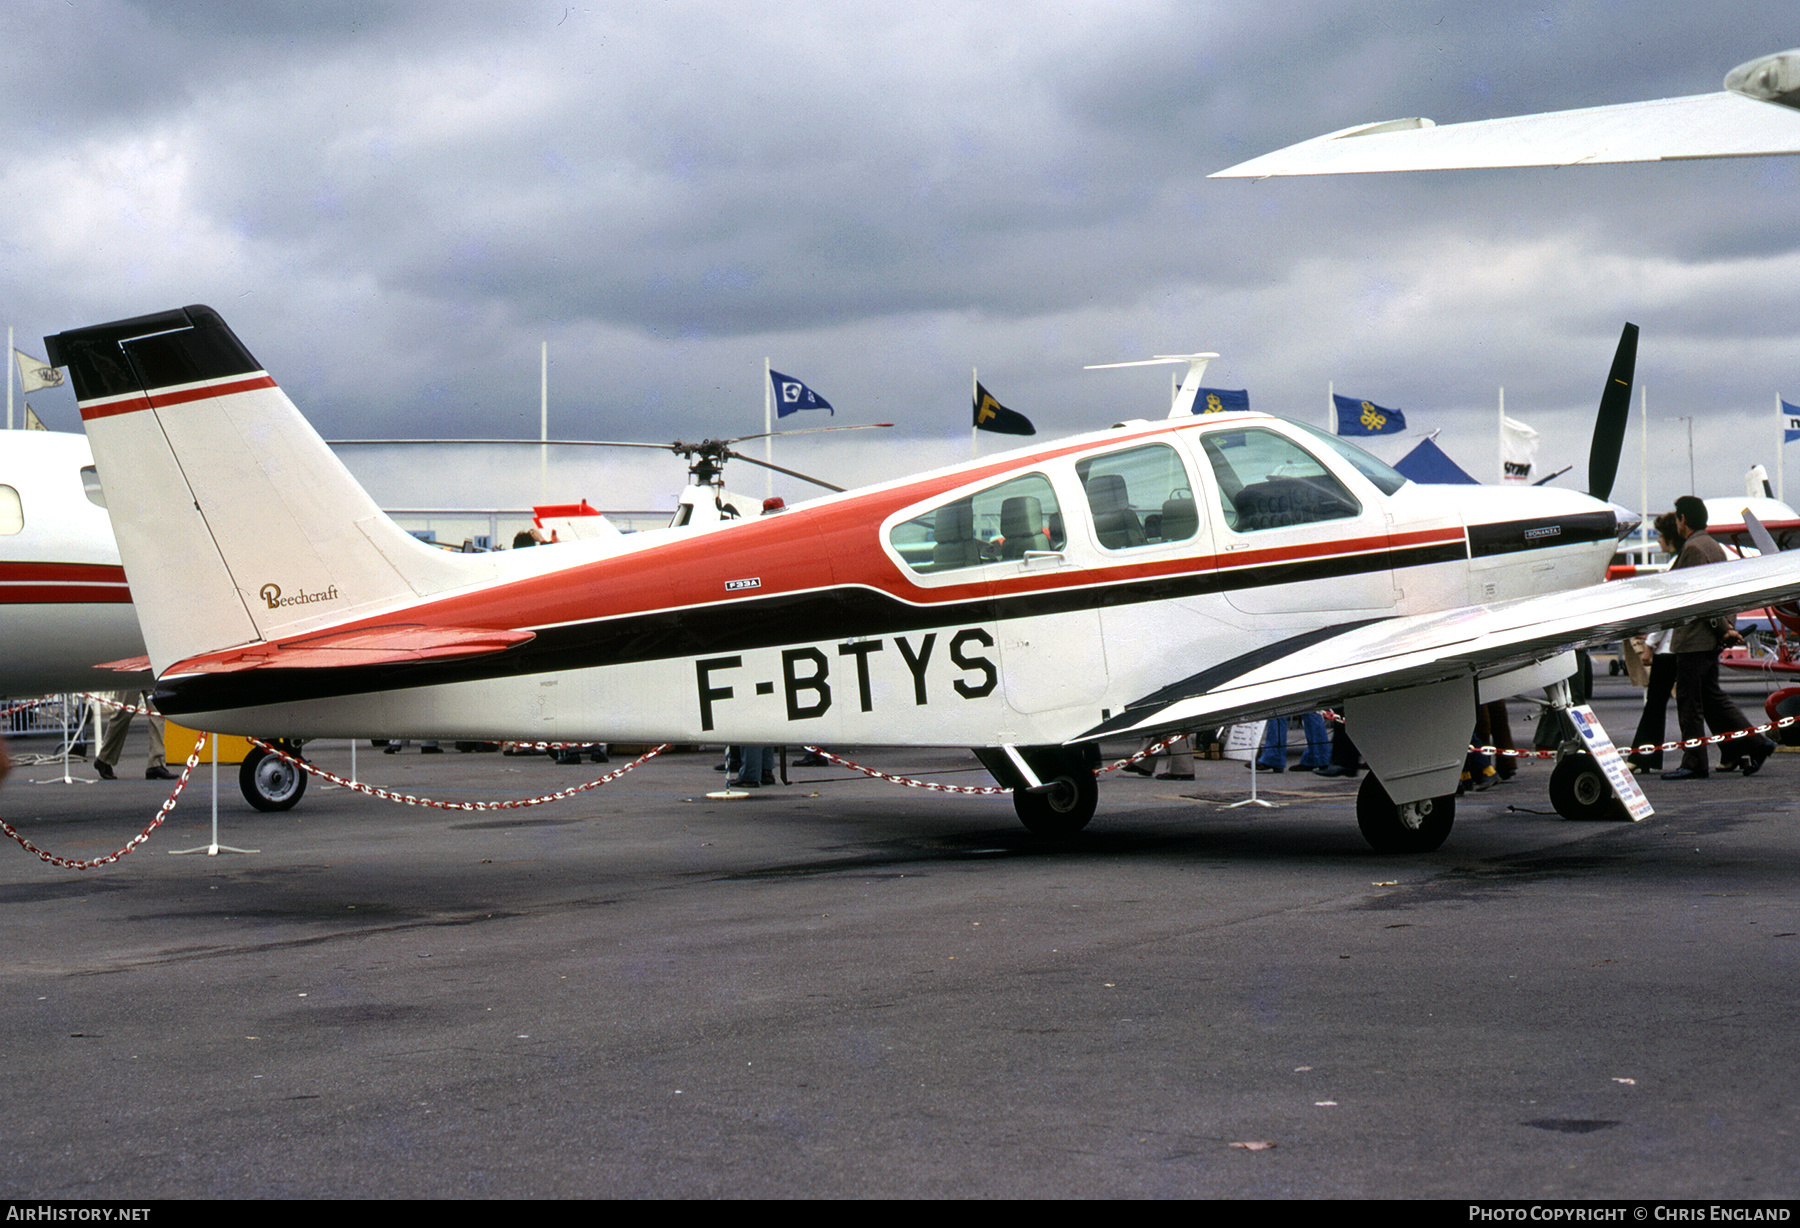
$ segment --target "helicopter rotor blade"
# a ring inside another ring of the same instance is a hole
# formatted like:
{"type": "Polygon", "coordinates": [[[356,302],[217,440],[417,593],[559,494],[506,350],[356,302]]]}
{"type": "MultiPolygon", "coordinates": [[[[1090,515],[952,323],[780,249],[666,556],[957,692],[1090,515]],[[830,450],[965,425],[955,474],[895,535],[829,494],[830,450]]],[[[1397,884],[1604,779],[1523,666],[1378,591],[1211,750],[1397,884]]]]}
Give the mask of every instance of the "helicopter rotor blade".
{"type": "Polygon", "coordinates": [[[893,427],[894,423],[875,423],[873,424],[855,424],[785,431],[773,431],[737,437],[722,441],[727,445],[763,438],[782,438],[838,431],[889,428],[893,427]]]}
{"type": "Polygon", "coordinates": [[[844,488],[800,472],[747,455],[728,448],[724,450],[724,456],[743,461],[799,479],[841,494],[844,488]]]}
{"type": "Polygon", "coordinates": [[[487,445],[620,447],[674,451],[677,445],[631,441],[618,441],[567,439],[534,440],[511,438],[462,438],[456,439],[391,438],[387,439],[348,439],[326,440],[328,446],[378,445],[487,445]]]}

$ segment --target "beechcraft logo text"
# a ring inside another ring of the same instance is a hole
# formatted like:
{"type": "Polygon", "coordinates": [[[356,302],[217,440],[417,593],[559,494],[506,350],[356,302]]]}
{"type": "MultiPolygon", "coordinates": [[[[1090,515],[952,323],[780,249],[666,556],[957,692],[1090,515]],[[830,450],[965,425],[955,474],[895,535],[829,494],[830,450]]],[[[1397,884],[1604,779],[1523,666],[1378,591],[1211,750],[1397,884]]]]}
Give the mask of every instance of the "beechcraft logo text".
{"type": "Polygon", "coordinates": [[[339,595],[335,585],[323,591],[308,593],[303,591],[289,596],[284,596],[280,587],[272,583],[263,584],[258,594],[266,603],[269,610],[311,603],[337,600],[339,595]]]}

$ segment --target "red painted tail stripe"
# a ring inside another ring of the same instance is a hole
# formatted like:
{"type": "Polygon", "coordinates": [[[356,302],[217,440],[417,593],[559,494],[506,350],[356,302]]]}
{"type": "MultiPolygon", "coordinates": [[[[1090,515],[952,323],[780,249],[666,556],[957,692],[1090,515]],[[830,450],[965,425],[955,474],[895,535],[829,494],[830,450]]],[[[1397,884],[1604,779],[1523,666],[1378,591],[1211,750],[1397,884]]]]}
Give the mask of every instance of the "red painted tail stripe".
{"type": "Polygon", "coordinates": [[[151,394],[135,394],[117,398],[81,404],[79,408],[84,421],[219,397],[260,389],[272,389],[277,386],[274,380],[264,373],[227,382],[169,390],[159,390],[151,394]]]}

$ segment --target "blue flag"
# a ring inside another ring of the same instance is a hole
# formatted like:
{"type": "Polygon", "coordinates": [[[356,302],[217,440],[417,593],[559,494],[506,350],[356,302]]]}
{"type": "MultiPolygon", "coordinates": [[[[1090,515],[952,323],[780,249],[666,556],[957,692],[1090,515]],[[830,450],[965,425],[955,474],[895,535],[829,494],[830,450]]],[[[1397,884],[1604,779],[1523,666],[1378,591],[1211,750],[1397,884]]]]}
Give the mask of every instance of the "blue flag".
{"type": "Polygon", "coordinates": [[[835,411],[831,404],[810,389],[801,381],[772,370],[770,375],[778,417],[784,417],[801,410],[825,409],[835,416],[835,411]]]}
{"type": "Polygon", "coordinates": [[[1800,408],[1783,400],[1779,403],[1784,425],[1784,434],[1783,443],[1791,442],[1800,437],[1800,408]]]}
{"type": "Polygon", "coordinates": [[[1339,436],[1369,436],[1401,433],[1407,429],[1404,415],[1399,411],[1378,406],[1369,401],[1352,399],[1333,393],[1333,399],[1336,410],[1339,436]]]}
{"type": "Polygon", "coordinates": [[[1196,392],[1193,408],[1194,413],[1200,415],[1214,413],[1250,410],[1247,390],[1229,390],[1209,388],[1198,388],[1196,392]]]}

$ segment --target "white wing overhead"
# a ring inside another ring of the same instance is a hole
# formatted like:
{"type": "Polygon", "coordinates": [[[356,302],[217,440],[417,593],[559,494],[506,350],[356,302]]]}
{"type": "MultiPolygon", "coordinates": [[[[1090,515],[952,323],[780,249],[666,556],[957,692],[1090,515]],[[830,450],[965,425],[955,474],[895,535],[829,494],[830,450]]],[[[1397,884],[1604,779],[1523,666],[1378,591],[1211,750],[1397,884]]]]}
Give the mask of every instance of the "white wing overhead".
{"type": "Polygon", "coordinates": [[[1800,153],[1800,110],[1795,109],[1800,79],[1800,50],[1767,56],[1734,69],[1726,78],[1727,90],[1716,93],[1437,126],[1429,119],[1407,119],[1355,126],[1296,144],[1214,173],[1211,177],[1261,177],[1638,162],[1775,155],[1800,153]]]}
{"type": "Polygon", "coordinates": [[[1075,740],[1168,733],[1288,714],[1355,697],[1465,679],[1472,684],[1552,659],[1573,648],[1616,640],[1622,635],[1792,599],[1800,594],[1800,554],[1789,553],[1606,583],[1583,589],[1485,606],[1332,627],[1285,640],[1186,678],[1138,701],[1075,740]]]}

